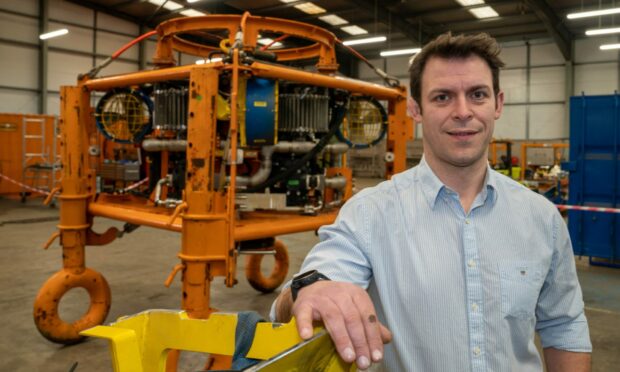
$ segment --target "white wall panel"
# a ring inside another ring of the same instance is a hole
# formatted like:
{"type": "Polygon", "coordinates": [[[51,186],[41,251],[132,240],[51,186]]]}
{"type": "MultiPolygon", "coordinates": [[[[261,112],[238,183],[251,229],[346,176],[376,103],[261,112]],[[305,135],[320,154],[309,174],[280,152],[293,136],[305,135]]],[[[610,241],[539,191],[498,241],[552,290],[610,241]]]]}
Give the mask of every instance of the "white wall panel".
{"type": "Polygon", "coordinates": [[[156,51],[156,42],[149,40],[144,41],[146,42],[145,47],[146,45],[145,52],[145,59],[147,63],[152,61],[156,51]]]}
{"type": "Polygon", "coordinates": [[[565,68],[562,66],[556,67],[532,68],[530,74],[530,102],[540,102],[561,101],[565,101],[565,68]]]}
{"type": "Polygon", "coordinates": [[[47,114],[52,115],[60,115],[60,97],[59,93],[49,93],[47,97],[47,114]]]}
{"type": "Polygon", "coordinates": [[[38,89],[38,59],[39,53],[37,49],[6,44],[0,44],[0,71],[0,85],[38,89]]]}
{"type": "Polygon", "coordinates": [[[553,105],[532,105],[529,112],[530,120],[530,139],[536,140],[541,139],[549,139],[568,138],[568,127],[564,118],[565,114],[565,106],[562,104],[555,104],[553,105]]]}
{"type": "Polygon", "coordinates": [[[38,23],[37,19],[1,13],[0,14],[0,37],[11,40],[20,41],[31,43],[39,43],[38,34],[38,23]]]}
{"type": "Polygon", "coordinates": [[[90,53],[92,53],[93,45],[92,46],[93,36],[93,31],[89,29],[85,29],[80,27],[74,27],[65,25],[61,23],[49,22],[49,31],[65,28],[69,30],[68,34],[50,39],[47,41],[49,46],[90,53]]]}
{"type": "Polygon", "coordinates": [[[38,93],[32,92],[8,90],[0,89],[0,112],[9,113],[38,113],[38,93]]]}
{"type": "Polygon", "coordinates": [[[551,43],[547,44],[541,44],[531,45],[530,50],[531,66],[536,66],[558,64],[564,64],[564,59],[562,54],[559,49],[555,43],[551,43]]]}
{"type": "Polygon", "coordinates": [[[506,65],[506,67],[525,67],[527,63],[526,58],[526,51],[525,46],[513,46],[509,47],[502,48],[500,55],[500,57],[506,65]]]}
{"type": "Polygon", "coordinates": [[[500,70],[500,89],[504,91],[505,95],[505,102],[512,103],[521,103],[526,101],[526,69],[512,69],[510,70],[500,70]]]}
{"type": "MultiPolygon", "coordinates": [[[[121,61],[116,60],[111,63],[102,70],[101,71],[98,76],[108,76],[121,74],[138,71],[139,66],[137,62],[134,63],[121,61]]],[[[97,63],[98,65],[104,61],[104,59],[97,58],[97,63]]]]}
{"type": "Polygon", "coordinates": [[[618,90],[618,63],[604,63],[602,64],[594,64],[578,65],[574,67],[574,95],[580,95],[583,91],[586,95],[609,94],[613,94],[614,90],[618,90]]]}
{"type": "Polygon", "coordinates": [[[112,30],[119,32],[127,33],[133,35],[138,36],[139,31],[139,27],[138,25],[124,20],[107,14],[102,12],[97,12],[97,27],[101,29],[105,29],[112,30]]]}
{"type": "MultiPolygon", "coordinates": [[[[110,56],[114,53],[119,49],[128,43],[133,40],[133,38],[105,32],[103,31],[97,31],[97,54],[101,54],[105,55],[110,56]]],[[[123,58],[127,58],[137,60],[139,53],[139,49],[138,45],[135,45],[125,51],[121,56],[123,58]]]]}
{"type": "Polygon", "coordinates": [[[526,110],[524,105],[515,105],[513,106],[504,106],[502,114],[499,120],[495,122],[494,138],[499,139],[521,139],[525,138],[526,130],[525,114],[526,110]]]}
{"type": "Polygon", "coordinates": [[[2,0],[0,8],[25,13],[32,15],[38,15],[39,9],[39,2],[32,0],[28,1],[20,0],[2,0]]]}
{"type": "Polygon", "coordinates": [[[93,26],[94,12],[88,8],[63,0],[49,0],[49,18],[75,23],[88,26],[93,26]]]}
{"type": "MultiPolygon", "coordinates": [[[[375,72],[363,62],[359,62],[359,78],[365,80],[369,78],[373,79],[377,76],[375,72]]],[[[382,57],[377,59],[374,59],[370,60],[370,63],[382,69],[384,64],[382,57]]]]}
{"type": "MultiPolygon", "coordinates": [[[[408,76],[409,58],[410,60],[411,56],[394,57],[387,58],[387,73],[396,76],[408,76]]],[[[383,64],[377,66],[383,70],[383,64]]]]}
{"type": "Polygon", "coordinates": [[[64,54],[50,51],[48,61],[49,61],[48,70],[48,89],[53,90],[59,90],[61,85],[76,85],[78,74],[88,72],[92,67],[92,58],[74,55],[64,54]]]}
{"type": "Polygon", "coordinates": [[[600,45],[605,44],[611,44],[618,43],[618,38],[613,36],[609,36],[605,37],[601,37],[580,39],[575,40],[574,61],[576,63],[617,60],[617,51],[611,50],[603,51],[599,49],[600,45]]]}

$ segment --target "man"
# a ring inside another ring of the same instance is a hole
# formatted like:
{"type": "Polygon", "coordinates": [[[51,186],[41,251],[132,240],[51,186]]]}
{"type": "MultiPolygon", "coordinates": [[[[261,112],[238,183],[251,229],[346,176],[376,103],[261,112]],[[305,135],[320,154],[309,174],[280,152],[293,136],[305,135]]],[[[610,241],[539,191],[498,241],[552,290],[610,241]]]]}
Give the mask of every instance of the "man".
{"type": "Polygon", "coordinates": [[[363,190],[344,205],[335,223],[320,230],[321,242],[310,252],[292,286],[281,293],[271,310],[277,321],[286,321],[294,315],[302,338],[311,337],[312,321],[323,321],[343,359],[363,369],[383,359],[386,371],[541,371],[542,363],[534,343],[535,330],[540,336],[548,371],[589,371],[591,346],[567,228],[556,208],[545,199],[490,168],[487,159],[488,144],[503,107],[504,95],[499,88],[500,49],[495,40],[486,35],[453,36],[449,32],[432,41],[415,57],[410,68],[413,119],[423,125],[424,156],[420,164],[373,188],[363,190]]]}

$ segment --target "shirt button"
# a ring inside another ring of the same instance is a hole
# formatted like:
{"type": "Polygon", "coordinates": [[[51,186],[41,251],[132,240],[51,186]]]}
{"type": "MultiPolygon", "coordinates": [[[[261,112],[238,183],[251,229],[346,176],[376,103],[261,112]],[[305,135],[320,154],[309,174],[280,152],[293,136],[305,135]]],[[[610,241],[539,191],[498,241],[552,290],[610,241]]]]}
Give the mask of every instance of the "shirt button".
{"type": "Polygon", "coordinates": [[[465,224],[470,224],[470,220],[469,219],[465,219],[465,224]]]}
{"type": "Polygon", "coordinates": [[[473,350],[473,354],[476,356],[479,356],[481,353],[481,349],[479,347],[475,347],[473,350]]]}
{"type": "Polygon", "coordinates": [[[476,264],[474,260],[473,259],[469,259],[467,263],[468,267],[472,268],[476,266],[476,264]]]}
{"type": "Polygon", "coordinates": [[[471,307],[472,311],[477,312],[479,308],[479,307],[477,303],[473,303],[471,307]]]}

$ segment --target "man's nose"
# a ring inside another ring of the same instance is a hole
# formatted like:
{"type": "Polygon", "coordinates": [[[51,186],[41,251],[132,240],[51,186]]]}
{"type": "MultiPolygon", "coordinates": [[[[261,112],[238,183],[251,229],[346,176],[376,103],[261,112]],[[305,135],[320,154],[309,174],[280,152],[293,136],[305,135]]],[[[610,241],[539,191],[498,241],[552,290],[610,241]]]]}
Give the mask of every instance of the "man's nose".
{"type": "Polygon", "coordinates": [[[470,120],[473,116],[473,113],[471,109],[470,104],[467,99],[464,95],[458,95],[456,99],[453,113],[453,117],[455,120],[464,121],[470,120]]]}

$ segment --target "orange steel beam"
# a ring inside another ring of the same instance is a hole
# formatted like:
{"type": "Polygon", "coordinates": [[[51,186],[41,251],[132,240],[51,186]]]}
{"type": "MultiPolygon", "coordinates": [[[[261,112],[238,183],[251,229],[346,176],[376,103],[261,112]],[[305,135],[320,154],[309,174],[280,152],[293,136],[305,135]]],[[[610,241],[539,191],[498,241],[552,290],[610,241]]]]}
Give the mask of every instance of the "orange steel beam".
{"type": "MultiPolygon", "coordinates": [[[[412,119],[407,116],[407,102],[403,99],[389,101],[388,110],[388,124],[387,151],[394,153],[394,159],[392,163],[386,163],[386,178],[390,179],[392,175],[406,170],[406,151],[407,141],[413,139],[414,133],[414,128],[412,119]]],[[[404,89],[400,91],[405,94],[404,89]]]]}
{"type": "MultiPolygon", "coordinates": [[[[258,239],[300,232],[315,230],[324,225],[333,223],[337,215],[337,211],[313,216],[306,216],[289,214],[281,215],[260,214],[249,213],[247,218],[235,221],[234,240],[239,241],[258,239]],[[263,216],[262,218],[252,216],[263,216]]],[[[130,209],[119,204],[114,204],[107,202],[96,202],[89,203],[88,212],[93,216],[103,217],[134,224],[147,226],[177,232],[182,232],[182,223],[181,218],[175,219],[173,223],[169,225],[170,216],[165,214],[153,213],[144,210],[130,209]]]]}
{"type": "Polygon", "coordinates": [[[406,101],[406,91],[403,89],[396,89],[352,79],[340,77],[331,76],[299,70],[288,67],[272,65],[259,62],[255,62],[250,65],[254,76],[266,78],[287,80],[295,82],[331,88],[344,89],[352,92],[366,95],[370,95],[380,100],[401,100],[406,101]]]}
{"type": "Polygon", "coordinates": [[[242,16],[238,15],[212,15],[201,17],[186,17],[174,19],[161,23],[157,28],[159,39],[155,59],[156,63],[169,65],[174,63],[174,50],[198,56],[203,56],[218,48],[202,45],[179,38],[176,34],[198,30],[227,30],[228,36],[232,43],[239,28],[243,29],[243,45],[245,50],[251,51],[257,47],[257,40],[261,31],[268,31],[306,39],[316,42],[311,45],[299,48],[290,48],[270,51],[277,55],[279,61],[286,61],[306,59],[319,57],[318,67],[319,71],[334,72],[337,68],[335,49],[336,35],[322,28],[305,23],[276,18],[252,16],[247,13],[242,16]]]}
{"type": "Polygon", "coordinates": [[[224,275],[229,246],[228,226],[230,222],[223,208],[217,208],[217,191],[213,189],[216,133],[216,97],[218,90],[218,71],[213,68],[191,68],[190,77],[187,140],[188,144],[187,157],[187,180],[183,198],[187,205],[187,210],[182,215],[182,243],[180,256],[183,266],[183,294],[182,307],[187,311],[189,316],[195,318],[207,318],[211,312],[210,303],[210,283],[214,275],[224,275]]]}

